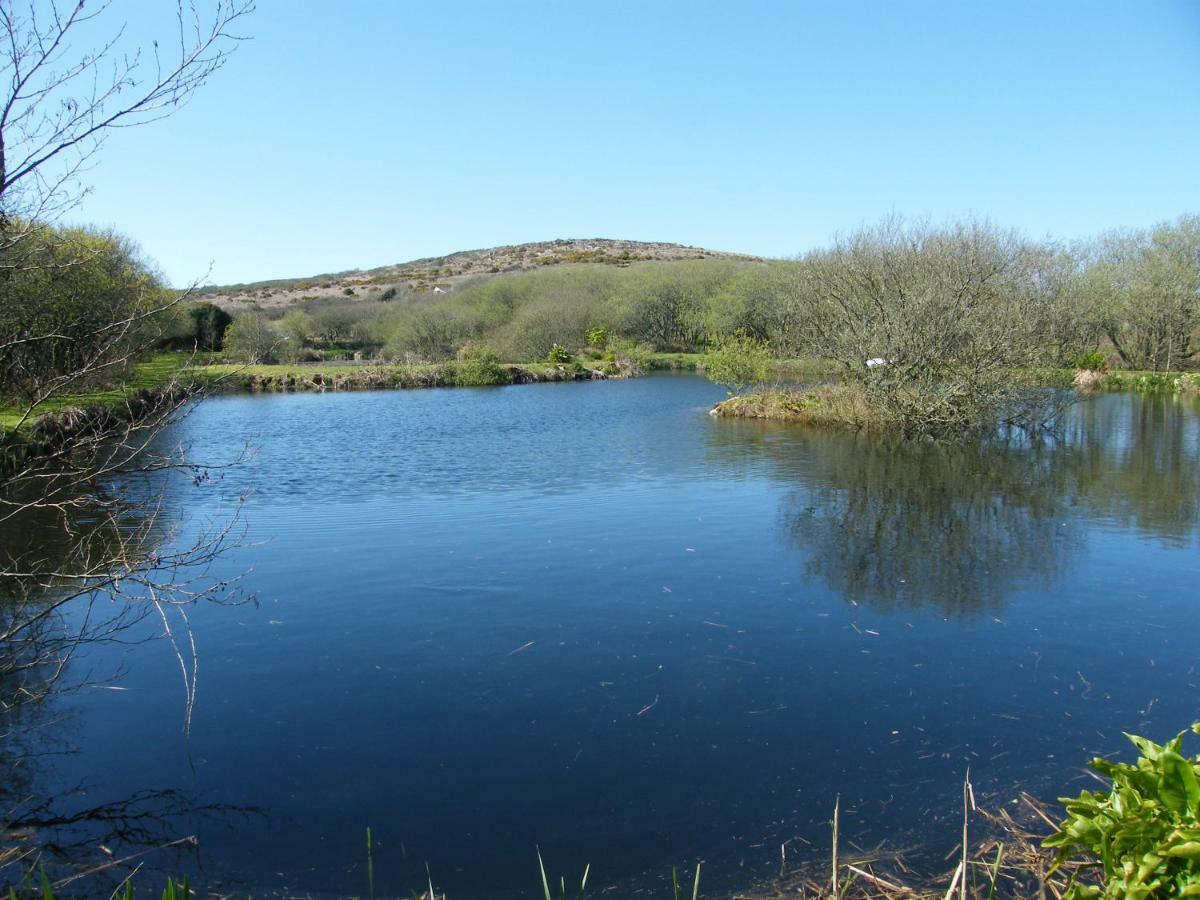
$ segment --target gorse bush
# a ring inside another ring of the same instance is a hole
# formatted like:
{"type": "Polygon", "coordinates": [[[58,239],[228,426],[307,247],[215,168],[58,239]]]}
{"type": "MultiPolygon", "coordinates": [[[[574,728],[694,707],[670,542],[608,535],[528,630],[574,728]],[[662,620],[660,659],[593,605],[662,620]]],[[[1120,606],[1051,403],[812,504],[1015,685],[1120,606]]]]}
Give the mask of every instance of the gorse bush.
{"type": "MultiPolygon", "coordinates": [[[[1095,758],[1090,767],[1113,782],[1110,791],[1085,791],[1075,798],[1063,798],[1067,815],[1058,832],[1045,840],[1045,846],[1057,849],[1060,862],[1077,855],[1093,858],[1103,869],[1105,887],[1073,884],[1065,900],[1102,897],[1106,899],[1200,897],[1200,756],[1186,757],[1182,753],[1186,730],[1162,746],[1141,737],[1126,735],[1141,754],[1134,765],[1095,758]]],[[[1190,729],[1200,735],[1199,722],[1190,729]]]]}

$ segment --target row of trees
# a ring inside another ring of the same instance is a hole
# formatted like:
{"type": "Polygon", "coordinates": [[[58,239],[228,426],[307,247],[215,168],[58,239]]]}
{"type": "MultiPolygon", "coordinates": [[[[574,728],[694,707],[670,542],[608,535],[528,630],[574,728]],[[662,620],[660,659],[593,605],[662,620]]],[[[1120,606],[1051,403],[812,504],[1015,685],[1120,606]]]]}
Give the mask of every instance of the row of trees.
{"type": "Polygon", "coordinates": [[[1080,250],[1082,270],[1075,285],[1078,305],[1092,318],[1091,326],[1099,329],[1124,364],[1135,369],[1170,370],[1189,365],[1200,349],[1200,303],[1197,299],[1200,281],[1200,216],[1190,215],[1152,229],[1109,233],[1080,250]]]}
{"type": "Polygon", "coordinates": [[[835,240],[831,246],[785,262],[720,259],[639,264],[625,269],[584,265],[478,279],[444,295],[402,293],[389,303],[373,299],[321,299],[288,311],[248,310],[237,318],[256,316],[255,339],[237,350],[256,350],[267,344],[294,354],[307,345],[352,347],[388,359],[453,357],[462,346],[485,344],[500,356],[513,361],[542,359],[551,346],[581,346],[589,330],[603,326],[610,334],[661,351],[704,351],[738,333],[767,342],[777,356],[844,357],[861,367],[866,359],[897,357],[900,343],[924,342],[928,355],[966,347],[965,334],[990,334],[971,350],[1019,367],[1038,361],[1065,366],[1098,347],[1116,364],[1139,369],[1176,369],[1192,364],[1200,344],[1200,218],[1188,216],[1148,231],[1114,233],[1075,247],[1027,238],[977,221],[940,226],[891,220],[835,240]]]}

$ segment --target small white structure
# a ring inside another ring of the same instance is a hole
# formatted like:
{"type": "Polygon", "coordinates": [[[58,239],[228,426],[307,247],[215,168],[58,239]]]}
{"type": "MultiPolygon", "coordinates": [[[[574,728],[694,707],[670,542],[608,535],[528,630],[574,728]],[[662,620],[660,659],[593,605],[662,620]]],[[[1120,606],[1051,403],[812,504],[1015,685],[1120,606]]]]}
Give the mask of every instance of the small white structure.
{"type": "Polygon", "coordinates": [[[439,287],[435,286],[432,292],[436,294],[443,294],[447,292],[439,287]]]}
{"type": "Polygon", "coordinates": [[[872,358],[865,361],[868,368],[872,368],[889,365],[890,361],[884,358],[872,358]]]}

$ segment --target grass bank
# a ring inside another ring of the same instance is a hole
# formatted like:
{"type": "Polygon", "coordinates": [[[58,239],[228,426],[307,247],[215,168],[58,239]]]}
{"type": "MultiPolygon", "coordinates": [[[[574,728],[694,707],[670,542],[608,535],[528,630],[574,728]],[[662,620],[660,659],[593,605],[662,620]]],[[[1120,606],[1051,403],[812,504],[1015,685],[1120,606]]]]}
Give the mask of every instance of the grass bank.
{"type": "Polygon", "coordinates": [[[1098,389],[1108,391],[1153,392],[1169,392],[1200,395],[1200,373],[1164,372],[1156,372],[1125,370],[1113,370],[1102,373],[1102,377],[1097,384],[1098,389]]]}
{"type": "MultiPolygon", "coordinates": [[[[23,461],[55,451],[71,435],[96,432],[117,422],[136,422],[152,409],[161,415],[164,401],[177,402],[195,390],[212,393],[269,393],[350,391],[505,385],[596,380],[631,377],[641,373],[640,368],[614,360],[563,363],[507,364],[469,359],[445,362],[386,365],[338,363],[247,365],[227,363],[198,364],[190,354],[159,353],[134,366],[118,388],[59,395],[36,405],[32,411],[18,405],[0,406],[0,476],[11,471],[23,461]]],[[[687,360],[665,360],[660,368],[685,368],[687,360]]]]}
{"type": "Polygon", "coordinates": [[[190,359],[187,354],[161,353],[147,358],[133,367],[119,387],[100,390],[84,391],[54,397],[37,405],[32,415],[25,416],[25,409],[16,405],[0,405],[0,431],[10,431],[17,428],[31,425],[38,417],[71,409],[85,409],[102,407],[113,408],[122,406],[141,393],[161,390],[176,381],[184,370],[200,371],[188,368],[190,359]]]}
{"type": "MultiPolygon", "coordinates": [[[[800,424],[858,429],[877,427],[889,424],[880,413],[864,401],[862,391],[840,382],[797,387],[762,387],[732,396],[716,405],[711,411],[713,416],[769,420],[800,424]]],[[[1075,387],[1085,394],[1092,391],[1150,393],[1169,393],[1181,396],[1200,397],[1200,373],[1116,371],[1101,373],[1063,369],[1030,374],[1032,383],[1059,388],[1075,387]]],[[[798,361],[793,364],[794,381],[813,381],[829,375],[829,370],[814,362],[798,361]]]]}
{"type": "MultiPolygon", "coordinates": [[[[482,367],[455,362],[385,365],[338,363],[246,365],[230,363],[196,364],[188,354],[159,353],[136,365],[118,387],[60,395],[38,404],[30,415],[16,403],[0,407],[0,433],[31,429],[39,418],[71,411],[123,408],[140,395],[161,391],[177,385],[235,392],[356,390],[539,383],[628,377],[635,373],[618,363],[504,364],[482,367]]],[[[667,359],[653,368],[687,368],[688,360],[667,359]]]]}
{"type": "Polygon", "coordinates": [[[597,380],[627,377],[631,373],[617,365],[608,363],[593,368],[581,363],[553,364],[497,364],[481,367],[461,362],[442,362],[386,365],[358,364],[253,365],[215,364],[193,370],[196,378],[220,390],[238,392],[342,391],[502,385],[597,380]]]}
{"type": "MultiPolygon", "coordinates": [[[[40,418],[70,411],[121,411],[139,398],[173,386],[202,387],[221,392],[275,392],[368,390],[539,383],[633,377],[648,371],[704,372],[705,353],[651,353],[632,365],[605,360],[579,360],[568,363],[505,363],[480,366],[462,361],[401,364],[384,364],[340,362],[249,365],[216,361],[212,354],[196,355],[163,351],[133,366],[120,387],[57,396],[38,405],[31,416],[15,405],[0,406],[0,445],[15,441],[14,429],[29,430],[40,418]]],[[[714,408],[715,415],[811,424],[862,427],[870,423],[865,406],[851,393],[834,384],[809,388],[765,388],[731,398],[714,408]]],[[[1200,396],[1200,373],[1116,371],[1095,374],[1087,387],[1101,391],[1170,392],[1200,396]]],[[[779,383],[813,382],[835,378],[838,372],[830,361],[807,359],[776,360],[771,376],[779,383]]],[[[1045,372],[1042,381],[1051,386],[1070,386],[1077,372],[1064,369],[1045,372]]]]}
{"type": "Polygon", "coordinates": [[[861,392],[845,385],[834,384],[795,389],[777,388],[762,389],[734,395],[716,405],[709,414],[720,417],[758,419],[827,427],[862,428],[872,424],[872,412],[864,400],[861,392]]]}

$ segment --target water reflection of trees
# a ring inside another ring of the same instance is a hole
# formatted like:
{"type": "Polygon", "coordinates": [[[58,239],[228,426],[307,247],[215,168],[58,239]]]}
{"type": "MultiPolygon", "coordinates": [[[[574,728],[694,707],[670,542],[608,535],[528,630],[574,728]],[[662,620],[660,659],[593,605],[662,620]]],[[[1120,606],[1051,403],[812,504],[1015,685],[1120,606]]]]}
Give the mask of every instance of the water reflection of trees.
{"type": "Polygon", "coordinates": [[[808,570],[850,601],[885,610],[927,607],[949,616],[968,616],[999,609],[1014,591],[1029,587],[1049,588],[1068,571],[1084,546],[1087,521],[1098,519],[1137,529],[1150,537],[1177,545],[1195,539],[1200,523],[1200,416],[1196,407],[1167,397],[1103,396],[1079,405],[1069,417],[1059,439],[1050,444],[990,442],[962,445],[891,441],[863,435],[751,423],[713,423],[711,451],[720,454],[745,451],[747,441],[757,444],[756,465],[766,460],[773,475],[796,485],[782,507],[782,525],[791,544],[804,554],[808,570]]]}
{"type": "Polygon", "coordinates": [[[1200,534],[1200,402],[1170,395],[1152,395],[1144,397],[1104,397],[1081,405],[1068,423],[1067,442],[1087,457],[1087,500],[1093,513],[1135,529],[1145,535],[1174,544],[1186,544],[1200,534]]]}
{"type": "Polygon", "coordinates": [[[1062,505],[1069,493],[1068,456],[1011,446],[944,446],[927,443],[896,443],[843,436],[836,446],[825,445],[812,455],[814,482],[791,497],[784,510],[785,526],[794,542],[806,552],[809,570],[852,601],[884,609],[931,607],[946,615],[965,616],[1000,607],[1013,590],[1025,584],[1049,585],[1066,568],[1082,543],[1078,527],[1062,515],[1062,505]]]}
{"type": "MultiPolygon", "coordinates": [[[[81,750],[71,736],[74,713],[65,696],[119,674],[78,665],[78,657],[90,647],[113,641],[142,641],[172,627],[168,618],[174,612],[186,628],[184,607],[199,600],[239,600],[235,590],[208,577],[207,565],[219,554],[237,519],[224,521],[215,532],[200,529],[187,540],[180,539],[174,502],[179,485],[132,472],[116,493],[94,484],[61,502],[39,502],[39,496],[5,495],[7,515],[0,517],[0,884],[20,882],[34,866],[49,872],[55,884],[74,894],[80,871],[123,877],[123,855],[135,866],[148,862],[147,852],[158,849],[186,850],[192,845],[184,830],[198,820],[251,811],[201,801],[172,785],[98,803],[89,798],[93,785],[51,786],[54,759],[81,750]],[[160,627],[138,628],[148,616],[160,627]]],[[[190,697],[195,688],[194,669],[184,682],[190,697]]]]}

